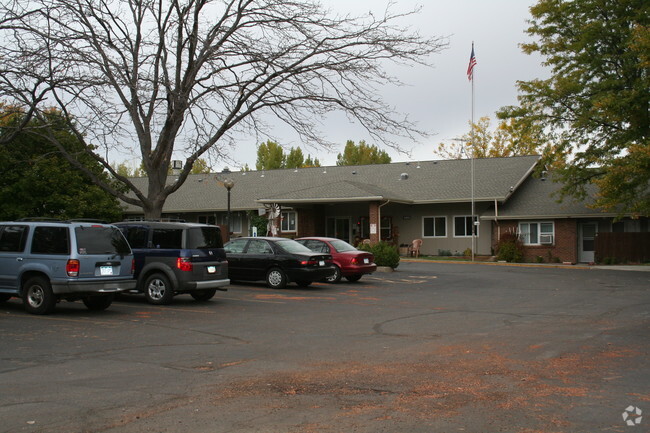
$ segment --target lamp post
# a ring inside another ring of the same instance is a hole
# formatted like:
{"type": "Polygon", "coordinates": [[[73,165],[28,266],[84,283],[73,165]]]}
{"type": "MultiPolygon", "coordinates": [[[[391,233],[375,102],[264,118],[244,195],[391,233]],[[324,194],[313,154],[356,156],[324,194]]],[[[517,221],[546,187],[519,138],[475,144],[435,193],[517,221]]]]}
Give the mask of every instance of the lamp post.
{"type": "Polygon", "coordinates": [[[234,186],[234,181],[229,178],[222,182],[224,186],[227,190],[227,219],[228,231],[230,235],[231,229],[231,190],[234,186]]]}

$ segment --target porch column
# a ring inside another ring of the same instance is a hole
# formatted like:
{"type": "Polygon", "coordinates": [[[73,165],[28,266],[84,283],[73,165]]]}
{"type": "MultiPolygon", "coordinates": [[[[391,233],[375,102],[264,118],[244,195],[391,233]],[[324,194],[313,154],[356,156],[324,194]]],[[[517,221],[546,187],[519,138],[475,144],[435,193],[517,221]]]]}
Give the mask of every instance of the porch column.
{"type": "Polygon", "coordinates": [[[371,244],[377,244],[380,240],[380,231],[379,208],[379,202],[369,202],[369,224],[370,230],[369,237],[371,244]]]}

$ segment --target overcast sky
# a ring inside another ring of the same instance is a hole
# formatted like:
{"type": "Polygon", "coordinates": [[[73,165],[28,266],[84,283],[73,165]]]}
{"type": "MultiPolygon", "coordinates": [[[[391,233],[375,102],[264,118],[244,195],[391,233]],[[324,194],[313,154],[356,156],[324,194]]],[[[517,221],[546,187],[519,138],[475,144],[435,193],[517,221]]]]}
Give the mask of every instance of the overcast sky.
{"type": "MultiPolygon", "coordinates": [[[[410,10],[422,4],[422,12],[408,22],[424,36],[449,36],[450,47],[431,58],[435,68],[400,68],[399,77],[408,87],[383,89],[383,97],[400,112],[405,113],[423,129],[436,134],[418,143],[402,140],[399,145],[411,152],[411,157],[386,148],[394,161],[439,159],[433,152],[438,143],[463,135],[468,131],[471,114],[471,85],[466,76],[472,41],[474,41],[477,64],[475,71],[475,119],[488,115],[496,124],[495,113],[502,106],[516,104],[516,81],[545,77],[540,57],[523,54],[518,44],[531,40],[525,33],[530,7],[536,2],[532,0],[455,0],[451,1],[433,0],[395,0],[395,10],[410,10]]],[[[322,165],[335,165],[336,153],[341,151],[349,138],[357,142],[365,139],[368,144],[374,144],[365,131],[341,118],[332,129],[325,131],[329,140],[341,144],[337,152],[328,152],[309,149],[288,131],[280,129],[274,131],[280,144],[288,150],[292,146],[300,146],[304,152],[319,158],[322,165]]],[[[387,3],[381,0],[321,0],[324,6],[343,13],[357,14],[372,11],[382,13],[387,3]]],[[[235,158],[241,167],[247,163],[252,169],[255,164],[257,142],[240,142],[235,158]]]]}
{"type": "MultiPolygon", "coordinates": [[[[382,97],[399,112],[406,114],[422,129],[436,135],[418,142],[400,140],[400,145],[409,155],[385,148],[394,162],[441,159],[432,152],[441,143],[468,133],[471,116],[471,85],[466,76],[472,42],[474,42],[477,65],[475,69],[475,121],[484,116],[490,116],[493,128],[496,123],[495,112],[503,106],[517,104],[516,81],[545,77],[549,75],[541,65],[541,57],[523,54],[518,44],[531,40],[525,32],[530,15],[529,10],[536,0],[394,0],[393,11],[408,11],[421,4],[422,12],[410,18],[408,24],[424,36],[449,36],[449,47],[431,58],[434,68],[416,67],[399,69],[399,79],[408,86],[399,88],[389,87],[382,89],[382,97]]],[[[288,151],[290,147],[301,147],[303,152],[319,159],[322,165],[335,165],[337,153],[342,151],[347,140],[365,141],[369,144],[375,144],[361,127],[349,123],[344,116],[338,116],[323,132],[329,141],[340,144],[339,148],[331,152],[307,147],[291,130],[279,127],[272,132],[280,145],[288,151]]],[[[254,169],[258,142],[255,137],[242,137],[229,161],[211,162],[215,171],[221,171],[225,166],[236,171],[245,164],[254,169]]],[[[326,8],[345,14],[359,15],[372,11],[379,15],[385,10],[388,0],[320,0],[326,8]]],[[[140,158],[133,155],[130,162],[137,167],[140,158]]],[[[184,156],[175,154],[175,158],[185,160],[184,156]]]]}

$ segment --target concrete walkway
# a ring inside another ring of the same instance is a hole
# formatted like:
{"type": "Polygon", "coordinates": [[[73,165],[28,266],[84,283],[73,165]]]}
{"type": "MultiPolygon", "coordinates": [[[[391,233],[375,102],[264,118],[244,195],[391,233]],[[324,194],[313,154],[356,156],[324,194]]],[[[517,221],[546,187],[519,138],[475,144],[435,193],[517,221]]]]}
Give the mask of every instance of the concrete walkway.
{"type": "Polygon", "coordinates": [[[498,262],[474,261],[434,260],[407,258],[402,257],[401,262],[441,263],[448,264],[473,264],[497,266],[529,267],[542,268],[555,268],[578,269],[592,269],[616,271],[631,271],[650,272],[650,265],[591,265],[582,263],[576,264],[552,263],[518,263],[498,262]]]}

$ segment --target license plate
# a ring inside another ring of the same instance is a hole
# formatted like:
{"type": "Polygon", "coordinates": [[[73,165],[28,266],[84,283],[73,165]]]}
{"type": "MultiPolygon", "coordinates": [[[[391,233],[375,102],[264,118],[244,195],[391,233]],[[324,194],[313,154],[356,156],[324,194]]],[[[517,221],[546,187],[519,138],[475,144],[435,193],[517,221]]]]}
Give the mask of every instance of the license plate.
{"type": "Polygon", "coordinates": [[[113,275],[113,267],[111,266],[100,266],[100,275],[102,276],[106,276],[113,275]]]}
{"type": "Polygon", "coordinates": [[[364,264],[369,264],[369,259],[368,258],[364,258],[364,264]]]}
{"type": "Polygon", "coordinates": [[[212,274],[216,272],[216,266],[208,266],[207,268],[207,272],[210,274],[212,274]]]}
{"type": "Polygon", "coordinates": [[[321,260],[320,262],[319,260],[319,266],[325,266],[325,261],[321,260]]]}

